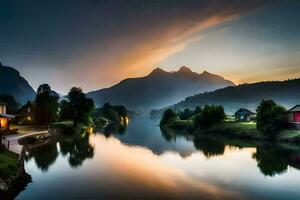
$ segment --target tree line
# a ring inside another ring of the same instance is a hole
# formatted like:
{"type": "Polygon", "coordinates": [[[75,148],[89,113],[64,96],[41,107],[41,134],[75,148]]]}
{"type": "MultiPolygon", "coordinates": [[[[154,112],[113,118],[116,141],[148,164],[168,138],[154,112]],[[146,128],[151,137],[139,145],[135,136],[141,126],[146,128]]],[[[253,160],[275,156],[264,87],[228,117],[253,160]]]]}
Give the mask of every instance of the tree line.
{"type": "MultiPolygon", "coordinates": [[[[164,126],[170,124],[175,124],[181,121],[187,120],[192,121],[192,125],[195,129],[199,128],[205,130],[218,123],[223,123],[227,116],[226,115],[223,106],[219,105],[206,105],[202,108],[198,106],[194,109],[187,108],[182,111],[176,111],[170,108],[164,112],[160,122],[160,126],[164,126]]],[[[257,130],[271,138],[276,137],[280,130],[286,129],[288,125],[286,119],[286,110],[283,106],[279,105],[272,100],[262,100],[257,109],[257,116],[256,123],[257,130]]]]}

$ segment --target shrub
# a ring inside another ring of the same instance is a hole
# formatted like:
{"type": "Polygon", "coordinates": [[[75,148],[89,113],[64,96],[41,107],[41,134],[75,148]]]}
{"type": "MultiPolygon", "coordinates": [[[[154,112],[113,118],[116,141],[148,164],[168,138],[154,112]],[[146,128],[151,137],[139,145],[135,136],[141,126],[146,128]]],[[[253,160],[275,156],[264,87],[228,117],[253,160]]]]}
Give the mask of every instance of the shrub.
{"type": "Polygon", "coordinates": [[[190,118],[194,115],[194,111],[190,109],[186,108],[187,109],[183,109],[185,110],[179,113],[179,118],[182,120],[186,120],[190,118]]]}
{"type": "Polygon", "coordinates": [[[276,104],[274,101],[270,100],[263,100],[260,104],[257,109],[257,129],[270,137],[276,137],[280,130],[284,129],[286,126],[286,118],[285,113],[286,115],[286,110],[285,108],[281,106],[276,104]]]}
{"type": "Polygon", "coordinates": [[[224,110],[223,106],[207,105],[202,109],[202,111],[197,114],[193,120],[193,123],[196,128],[200,127],[204,129],[208,128],[213,125],[213,124],[218,123],[224,120],[226,116],[224,110]]]}
{"type": "Polygon", "coordinates": [[[176,114],[173,109],[170,109],[170,108],[166,110],[163,114],[163,116],[160,122],[160,125],[163,125],[168,124],[176,119],[176,114]]]}

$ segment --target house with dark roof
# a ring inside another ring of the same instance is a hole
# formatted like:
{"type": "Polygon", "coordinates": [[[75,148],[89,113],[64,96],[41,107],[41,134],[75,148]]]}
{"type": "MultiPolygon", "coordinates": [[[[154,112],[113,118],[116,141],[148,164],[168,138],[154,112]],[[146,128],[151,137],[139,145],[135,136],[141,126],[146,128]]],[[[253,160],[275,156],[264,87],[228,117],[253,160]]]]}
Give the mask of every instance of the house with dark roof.
{"type": "Polygon", "coordinates": [[[16,117],[15,121],[19,123],[20,124],[32,124],[33,122],[34,116],[34,112],[35,106],[34,102],[30,101],[29,101],[19,109],[16,113],[16,117]]]}
{"type": "Polygon", "coordinates": [[[235,112],[235,120],[237,121],[244,122],[251,121],[255,120],[256,115],[257,114],[253,112],[248,109],[244,108],[240,108],[239,110],[235,112]]]}
{"type": "Polygon", "coordinates": [[[295,105],[295,106],[288,110],[287,113],[287,121],[290,125],[293,128],[300,129],[300,105],[295,105]]]}
{"type": "Polygon", "coordinates": [[[7,104],[1,101],[0,102],[0,130],[9,130],[9,124],[10,120],[11,120],[15,117],[12,115],[10,115],[6,113],[6,108],[7,104]]]}

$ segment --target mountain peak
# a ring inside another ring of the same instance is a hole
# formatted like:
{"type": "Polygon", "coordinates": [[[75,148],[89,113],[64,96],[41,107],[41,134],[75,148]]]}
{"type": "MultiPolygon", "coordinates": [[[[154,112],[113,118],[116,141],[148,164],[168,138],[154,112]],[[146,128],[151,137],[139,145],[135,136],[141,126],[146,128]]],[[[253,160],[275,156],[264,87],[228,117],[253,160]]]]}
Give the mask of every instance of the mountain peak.
{"type": "Polygon", "coordinates": [[[212,74],[207,71],[205,69],[202,73],[202,75],[210,75],[212,74]]]}
{"type": "Polygon", "coordinates": [[[190,73],[193,71],[191,69],[185,66],[184,66],[180,67],[181,68],[177,71],[179,72],[186,73],[190,73]]]}
{"type": "Polygon", "coordinates": [[[154,69],[149,75],[162,74],[166,73],[167,72],[162,69],[158,67],[154,69]]]}

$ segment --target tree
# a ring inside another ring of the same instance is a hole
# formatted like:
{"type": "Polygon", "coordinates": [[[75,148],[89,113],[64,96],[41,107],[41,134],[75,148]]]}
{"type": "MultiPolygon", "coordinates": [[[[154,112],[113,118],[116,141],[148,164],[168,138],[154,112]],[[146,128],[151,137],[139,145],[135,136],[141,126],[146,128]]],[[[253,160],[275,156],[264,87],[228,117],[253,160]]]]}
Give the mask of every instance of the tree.
{"type": "Polygon", "coordinates": [[[257,109],[257,128],[258,130],[272,138],[276,137],[278,133],[280,130],[285,128],[286,126],[286,110],[285,108],[281,106],[276,104],[273,100],[263,100],[260,104],[257,109]]]}
{"type": "Polygon", "coordinates": [[[0,100],[6,103],[7,105],[7,113],[16,113],[20,105],[16,102],[13,96],[4,94],[5,95],[1,95],[0,98],[0,100]]]}
{"type": "Polygon", "coordinates": [[[59,106],[58,102],[59,96],[55,91],[51,90],[51,87],[47,84],[43,84],[38,87],[37,94],[35,100],[35,112],[34,114],[36,123],[42,125],[47,125],[51,122],[56,120],[58,115],[58,106],[59,106]]]}
{"type": "Polygon", "coordinates": [[[202,110],[200,106],[196,106],[196,107],[194,111],[194,115],[198,114],[202,112],[202,110]]]}
{"type": "Polygon", "coordinates": [[[104,117],[110,120],[115,122],[119,122],[120,121],[120,117],[118,113],[114,108],[113,106],[108,103],[105,103],[103,106],[102,110],[103,112],[104,117]]]}
{"type": "Polygon", "coordinates": [[[163,114],[163,116],[160,122],[160,125],[164,125],[168,124],[176,119],[176,114],[173,109],[170,108],[166,110],[163,114]]]}
{"type": "Polygon", "coordinates": [[[118,114],[119,116],[125,118],[123,117],[127,117],[127,112],[126,108],[122,105],[117,105],[115,106],[114,107],[114,108],[118,114]]]}
{"type": "Polygon", "coordinates": [[[187,109],[183,109],[185,110],[179,113],[179,118],[182,120],[186,120],[193,116],[194,115],[194,111],[190,109],[186,108],[187,109]]]}
{"type": "Polygon", "coordinates": [[[223,106],[207,105],[205,105],[201,112],[196,115],[193,121],[194,126],[198,128],[199,127],[203,128],[204,129],[211,127],[214,124],[219,123],[225,119],[226,117],[223,106]]]}
{"type": "Polygon", "coordinates": [[[74,122],[74,126],[75,126],[79,123],[87,124],[89,122],[91,114],[94,108],[94,103],[92,99],[86,97],[81,88],[80,88],[75,87],[71,88],[67,96],[68,100],[67,102],[66,100],[61,102],[61,119],[64,120],[71,120],[74,122]]]}

